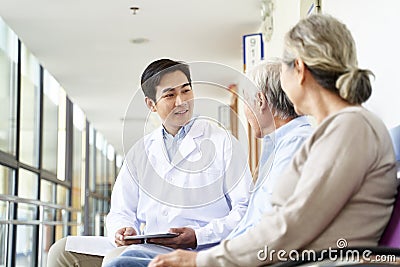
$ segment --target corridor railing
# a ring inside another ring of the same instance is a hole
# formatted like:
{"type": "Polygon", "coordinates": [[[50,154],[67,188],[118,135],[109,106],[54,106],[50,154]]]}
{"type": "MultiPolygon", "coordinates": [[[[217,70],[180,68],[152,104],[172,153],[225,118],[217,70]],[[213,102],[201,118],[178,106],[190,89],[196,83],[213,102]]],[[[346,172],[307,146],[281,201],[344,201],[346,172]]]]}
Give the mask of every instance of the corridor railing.
{"type": "Polygon", "coordinates": [[[3,233],[4,241],[4,247],[0,254],[5,257],[9,256],[9,244],[6,240],[9,238],[11,225],[25,225],[38,226],[39,230],[38,251],[38,266],[43,266],[44,237],[45,233],[45,226],[53,226],[62,225],[62,232],[65,237],[68,233],[68,227],[72,226],[81,227],[83,226],[81,219],[81,210],[67,206],[50,203],[37,200],[22,198],[10,195],[0,195],[0,226],[5,225],[6,226],[3,233]],[[38,220],[20,219],[21,218],[15,219],[13,215],[16,207],[16,204],[27,204],[39,209],[39,213],[38,220]],[[51,214],[52,219],[46,219],[46,213],[51,214]],[[77,218],[74,222],[71,218],[77,218]],[[76,214],[76,217],[71,215],[76,214]]]}

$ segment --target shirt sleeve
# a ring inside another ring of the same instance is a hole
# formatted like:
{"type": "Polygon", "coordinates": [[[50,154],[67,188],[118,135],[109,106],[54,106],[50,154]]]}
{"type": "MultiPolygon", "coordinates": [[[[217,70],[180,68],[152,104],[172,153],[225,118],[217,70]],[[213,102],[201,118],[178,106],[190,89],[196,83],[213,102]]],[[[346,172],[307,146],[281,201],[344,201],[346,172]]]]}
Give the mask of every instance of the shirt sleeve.
{"type": "MultiPolygon", "coordinates": [[[[260,223],[239,236],[230,240],[225,240],[219,245],[209,250],[200,252],[197,257],[197,266],[256,266],[268,263],[269,258],[262,262],[257,258],[258,252],[266,248],[270,249],[290,251],[292,249],[300,249],[319,236],[334,219],[347,202],[358,190],[361,186],[366,173],[369,167],[367,158],[374,158],[377,151],[376,139],[371,128],[367,127],[361,122],[359,117],[349,116],[336,123],[331,123],[317,139],[314,135],[308,143],[300,149],[291,163],[289,169],[280,179],[286,179],[284,175],[294,175],[298,173],[300,177],[289,181],[299,180],[293,190],[283,202],[283,206],[273,205],[273,212],[264,214],[260,223]],[[364,149],[367,141],[368,149],[364,149]]],[[[283,188],[285,183],[281,183],[283,188]]]]}
{"type": "Polygon", "coordinates": [[[231,159],[227,161],[229,166],[226,168],[225,177],[225,198],[231,208],[230,212],[225,217],[213,219],[206,226],[195,229],[198,248],[203,245],[219,243],[223,239],[235,228],[244,215],[247,209],[250,189],[252,182],[252,177],[247,163],[246,154],[237,140],[233,138],[232,147],[225,150],[225,155],[233,155],[231,159]],[[239,179],[236,178],[240,175],[239,179]]]}
{"type": "Polygon", "coordinates": [[[140,226],[137,217],[137,209],[139,194],[138,186],[134,179],[135,171],[131,164],[129,168],[126,159],[119,173],[113,188],[111,198],[111,207],[106,219],[107,235],[114,244],[115,238],[115,234],[117,230],[126,227],[133,227],[138,234],[140,226]]]}

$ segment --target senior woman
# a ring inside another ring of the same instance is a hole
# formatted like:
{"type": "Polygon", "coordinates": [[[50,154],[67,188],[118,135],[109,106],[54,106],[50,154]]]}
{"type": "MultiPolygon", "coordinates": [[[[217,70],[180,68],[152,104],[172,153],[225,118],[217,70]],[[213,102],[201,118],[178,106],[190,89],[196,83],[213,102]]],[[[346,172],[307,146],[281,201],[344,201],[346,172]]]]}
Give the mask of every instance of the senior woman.
{"type": "Polygon", "coordinates": [[[271,200],[272,210],[265,212],[260,222],[241,235],[231,239],[222,241],[218,246],[198,253],[178,250],[172,253],[157,256],[149,266],[256,266],[268,264],[277,260],[277,251],[281,250],[285,252],[280,259],[295,251],[310,250],[318,250],[337,247],[337,242],[345,240],[349,246],[373,246],[377,244],[390,217],[392,210],[397,187],[394,152],[387,129],[380,119],[360,105],[371,95],[370,71],[358,68],[355,43],[347,27],[336,19],[328,15],[312,15],[300,21],[286,34],[285,39],[281,79],[283,89],[293,103],[297,113],[312,115],[316,119],[318,127],[296,154],[286,172],[282,173],[283,179],[278,179],[271,200]]]}

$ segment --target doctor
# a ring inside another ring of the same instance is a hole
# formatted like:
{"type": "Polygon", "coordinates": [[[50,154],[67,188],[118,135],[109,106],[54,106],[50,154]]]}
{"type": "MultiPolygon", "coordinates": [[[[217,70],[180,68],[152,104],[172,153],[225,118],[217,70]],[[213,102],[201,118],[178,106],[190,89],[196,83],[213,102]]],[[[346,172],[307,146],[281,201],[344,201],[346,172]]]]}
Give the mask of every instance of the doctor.
{"type": "Polygon", "coordinates": [[[125,246],[139,243],[140,241],[126,240],[125,237],[139,234],[141,224],[145,224],[144,233],[170,232],[178,234],[178,237],[147,240],[147,244],[137,245],[128,249],[151,251],[157,253],[165,253],[178,248],[200,250],[216,245],[233,230],[244,214],[247,208],[250,186],[252,181],[245,154],[237,140],[221,128],[202,117],[193,118],[194,99],[189,68],[186,64],[167,59],[160,59],[150,64],[142,74],[141,82],[147,106],[153,112],[157,112],[162,121],[162,126],[138,141],[128,153],[114,186],[111,198],[111,209],[107,217],[106,223],[109,236],[117,246],[125,246]]]}

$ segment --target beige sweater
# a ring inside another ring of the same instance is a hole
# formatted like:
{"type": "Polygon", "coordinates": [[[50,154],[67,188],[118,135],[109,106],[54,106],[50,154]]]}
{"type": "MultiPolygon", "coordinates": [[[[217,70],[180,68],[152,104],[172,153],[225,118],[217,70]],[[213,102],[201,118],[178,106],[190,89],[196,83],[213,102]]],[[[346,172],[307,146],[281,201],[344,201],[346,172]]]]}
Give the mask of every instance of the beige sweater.
{"type": "Polygon", "coordinates": [[[276,254],[270,254],[274,250],[284,250],[287,254],[294,250],[318,250],[330,248],[336,249],[338,239],[345,239],[349,246],[376,246],[390,217],[397,189],[397,183],[393,147],[386,127],[377,117],[362,107],[350,107],[325,119],[294,157],[286,172],[281,177],[275,188],[272,198],[273,212],[264,215],[261,222],[242,235],[231,240],[225,240],[219,245],[209,250],[200,252],[197,256],[197,266],[256,266],[270,264],[271,255],[277,260],[276,254]]]}

